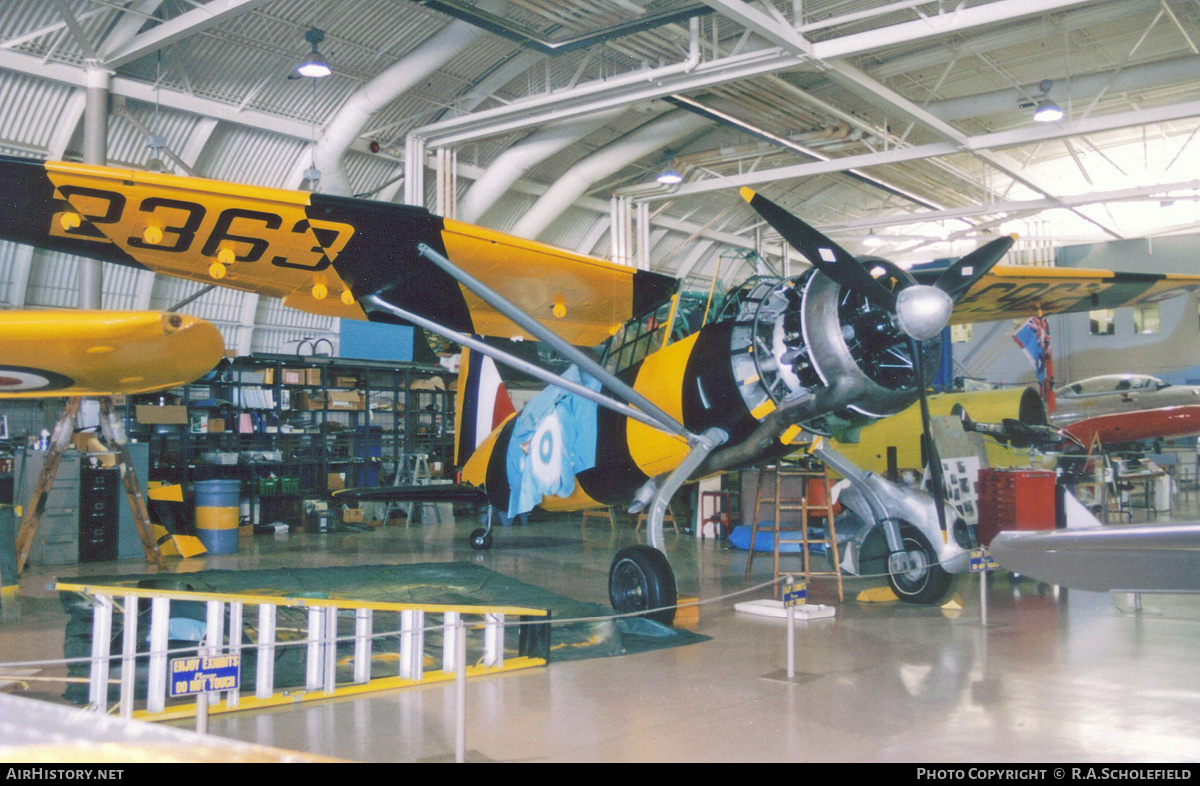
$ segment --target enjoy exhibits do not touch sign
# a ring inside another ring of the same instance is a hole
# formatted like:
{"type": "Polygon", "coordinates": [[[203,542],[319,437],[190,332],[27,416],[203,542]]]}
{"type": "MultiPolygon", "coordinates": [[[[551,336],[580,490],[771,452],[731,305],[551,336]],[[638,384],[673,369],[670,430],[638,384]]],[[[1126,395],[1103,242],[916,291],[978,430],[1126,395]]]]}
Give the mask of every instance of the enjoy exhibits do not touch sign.
{"type": "Polygon", "coordinates": [[[169,695],[173,698],[199,694],[212,691],[237,690],[240,686],[240,654],[227,654],[225,655],[176,658],[170,661],[169,679],[170,685],[169,695]]]}

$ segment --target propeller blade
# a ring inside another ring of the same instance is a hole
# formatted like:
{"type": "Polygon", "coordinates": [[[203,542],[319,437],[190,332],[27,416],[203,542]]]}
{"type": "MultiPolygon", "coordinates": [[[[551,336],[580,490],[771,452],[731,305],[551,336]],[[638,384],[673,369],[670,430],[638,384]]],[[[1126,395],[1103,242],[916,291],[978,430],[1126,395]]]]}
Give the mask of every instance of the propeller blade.
{"type": "Polygon", "coordinates": [[[840,284],[861,294],[877,306],[890,310],[895,310],[896,296],[871,276],[869,272],[858,260],[817,230],[769,200],[744,186],[740,191],[741,195],[760,216],[815,267],[840,284]]]}
{"type": "Polygon", "coordinates": [[[947,524],[944,507],[946,497],[943,473],[939,454],[932,434],[925,380],[924,357],[924,343],[913,338],[912,342],[918,388],[922,428],[930,477],[932,495],[934,499],[940,528],[944,536],[947,532],[947,524]]]}
{"type": "Polygon", "coordinates": [[[1003,256],[1011,248],[1016,238],[1015,234],[995,239],[962,257],[939,276],[933,285],[947,293],[955,301],[965,294],[976,281],[987,273],[1003,256]]]}

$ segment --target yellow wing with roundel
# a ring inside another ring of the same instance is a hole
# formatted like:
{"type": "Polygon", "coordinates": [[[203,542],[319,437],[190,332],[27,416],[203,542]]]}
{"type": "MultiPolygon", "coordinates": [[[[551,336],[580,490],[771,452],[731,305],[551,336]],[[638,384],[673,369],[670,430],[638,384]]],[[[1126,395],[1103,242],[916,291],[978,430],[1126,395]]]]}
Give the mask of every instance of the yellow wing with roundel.
{"type": "Polygon", "coordinates": [[[394,322],[396,318],[376,312],[367,315],[358,302],[370,294],[459,332],[510,337],[525,334],[417,252],[421,243],[438,252],[574,344],[592,346],[606,339],[618,325],[671,295],[678,283],[673,279],[432,215],[424,208],[108,167],[0,157],[0,238],[281,298],[290,307],[336,317],[394,322]]]}
{"type": "Polygon", "coordinates": [[[223,357],[224,341],[213,324],[189,315],[148,311],[41,310],[37,311],[0,311],[0,398],[36,398],[48,396],[90,396],[145,393],[186,384],[210,371],[223,357]]]}

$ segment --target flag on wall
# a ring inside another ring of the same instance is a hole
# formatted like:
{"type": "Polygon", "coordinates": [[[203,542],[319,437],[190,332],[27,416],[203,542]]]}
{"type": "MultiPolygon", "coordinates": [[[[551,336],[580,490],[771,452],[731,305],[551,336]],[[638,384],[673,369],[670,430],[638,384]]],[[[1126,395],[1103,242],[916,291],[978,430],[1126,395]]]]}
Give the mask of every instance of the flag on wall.
{"type": "Polygon", "coordinates": [[[1034,366],[1041,394],[1046,404],[1048,412],[1053,412],[1055,408],[1053,364],[1050,337],[1047,322],[1043,317],[1031,317],[1014,333],[1013,338],[1034,366]]]}

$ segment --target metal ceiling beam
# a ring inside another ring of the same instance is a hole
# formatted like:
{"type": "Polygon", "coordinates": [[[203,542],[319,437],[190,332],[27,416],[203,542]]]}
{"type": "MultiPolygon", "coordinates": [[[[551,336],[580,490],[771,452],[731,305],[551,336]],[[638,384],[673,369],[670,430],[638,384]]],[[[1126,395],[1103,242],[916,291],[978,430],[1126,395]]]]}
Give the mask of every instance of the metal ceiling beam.
{"type": "Polygon", "coordinates": [[[950,15],[952,19],[904,23],[875,31],[873,36],[848,36],[812,44],[791,27],[739,0],[704,0],[710,7],[758,33],[784,51],[764,50],[717,59],[688,68],[670,66],[622,75],[611,79],[589,83],[577,88],[514,102],[510,105],[424,126],[413,131],[412,136],[423,139],[429,147],[457,145],[611,107],[696,90],[711,85],[791,69],[819,59],[852,56],[875,48],[1006,20],[1081,4],[1082,0],[1008,0],[962,10],[950,15]]]}
{"type": "Polygon", "coordinates": [[[99,57],[94,43],[80,24],[77,18],[64,0],[52,0],[55,7],[75,39],[83,50],[86,57],[96,61],[99,57]]]}
{"type": "MultiPolygon", "coordinates": [[[[269,129],[273,132],[311,141],[312,135],[312,122],[300,122],[268,113],[251,110],[239,110],[233,104],[198,97],[185,92],[162,87],[156,92],[154,84],[116,76],[112,80],[111,93],[120,96],[162,106],[257,129],[269,129]]],[[[60,63],[43,62],[40,58],[0,49],[0,68],[81,88],[87,87],[86,70],[79,67],[60,63]]]]}
{"type": "Polygon", "coordinates": [[[977,216],[1018,213],[1030,214],[1068,207],[1079,207],[1093,204],[1142,200],[1176,191],[1200,189],[1200,180],[1190,180],[1156,185],[1059,197],[1055,199],[1017,200],[936,211],[917,212],[890,216],[875,216],[870,219],[849,222],[836,226],[821,226],[821,232],[836,234],[883,227],[968,218],[977,216]]]}
{"type": "MultiPolygon", "coordinates": [[[[894,45],[947,35],[983,25],[992,25],[1028,16],[1048,14],[1074,6],[1080,6],[1095,0],[995,0],[986,4],[963,8],[961,3],[948,12],[939,4],[939,13],[915,20],[843,36],[811,44],[811,55],[822,60],[845,58],[894,45]]],[[[711,4],[742,6],[740,0],[704,0],[711,4]]]]}
{"type": "Polygon", "coordinates": [[[1079,8],[1066,10],[1049,19],[1036,18],[981,31],[965,45],[953,40],[939,40],[915,51],[903,53],[887,59],[872,68],[872,73],[879,79],[887,79],[906,73],[935,68],[959,57],[978,56],[1000,49],[1043,39],[1047,33],[1047,25],[1057,33],[1070,33],[1144,13],[1157,7],[1157,0],[1121,0],[1121,2],[1089,3],[1079,8]]]}
{"type": "Polygon", "coordinates": [[[138,36],[114,52],[107,53],[103,62],[105,66],[114,69],[159,50],[179,40],[199,33],[266,4],[269,0],[211,0],[204,5],[165,21],[138,36]]]}
{"type": "Polygon", "coordinates": [[[940,142],[892,149],[887,151],[857,155],[754,172],[736,176],[685,183],[671,191],[642,197],[647,200],[672,199],[682,196],[737,188],[888,164],[973,152],[979,153],[997,149],[1175,120],[1200,117],[1200,100],[1164,106],[1052,124],[1039,124],[965,138],[963,144],[940,142]]]}
{"type": "MultiPolygon", "coordinates": [[[[704,0],[723,15],[748,27],[774,43],[802,56],[815,58],[824,68],[827,76],[841,86],[861,95],[874,105],[919,125],[943,141],[965,148],[968,137],[929,112],[873,79],[850,64],[844,58],[873,49],[986,24],[992,24],[1032,14],[1043,13],[1078,4],[1073,0],[1015,0],[959,9],[949,14],[941,14],[915,22],[903,23],[812,44],[779,20],[757,11],[741,0],[704,0]]],[[[986,151],[971,151],[995,168],[1048,198],[1053,198],[1052,192],[1024,174],[1022,168],[1001,155],[986,151]]],[[[1114,237],[1121,238],[1114,230],[1088,217],[1080,215],[1114,237]]]]}
{"type": "Polygon", "coordinates": [[[804,63],[804,59],[772,49],[727,57],[690,66],[684,63],[625,74],[609,79],[592,81],[576,88],[515,101],[507,105],[427,125],[413,130],[409,135],[424,139],[429,147],[458,145],[474,140],[502,135],[550,122],[580,116],[607,109],[664,97],[673,93],[700,89],[711,85],[795,68],[804,63]]]}

